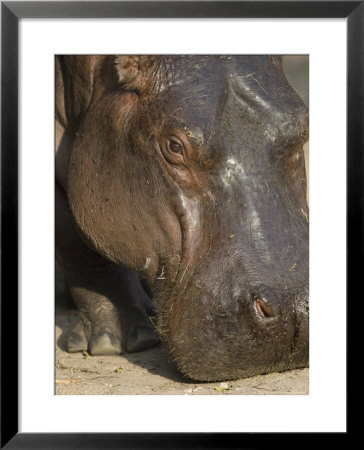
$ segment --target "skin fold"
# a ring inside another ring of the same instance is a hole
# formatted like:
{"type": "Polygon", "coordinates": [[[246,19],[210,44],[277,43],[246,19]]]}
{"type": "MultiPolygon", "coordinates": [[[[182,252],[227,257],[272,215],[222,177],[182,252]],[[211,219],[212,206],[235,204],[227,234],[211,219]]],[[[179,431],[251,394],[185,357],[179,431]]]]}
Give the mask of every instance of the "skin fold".
{"type": "Polygon", "coordinates": [[[56,61],[56,254],[80,312],[80,320],[68,339],[68,351],[88,350],[93,354],[112,354],[149,348],[161,340],[180,371],[194,380],[225,380],[308,366],[308,213],[303,145],[308,138],[308,110],[286,79],[278,56],[58,56],[56,61]]]}

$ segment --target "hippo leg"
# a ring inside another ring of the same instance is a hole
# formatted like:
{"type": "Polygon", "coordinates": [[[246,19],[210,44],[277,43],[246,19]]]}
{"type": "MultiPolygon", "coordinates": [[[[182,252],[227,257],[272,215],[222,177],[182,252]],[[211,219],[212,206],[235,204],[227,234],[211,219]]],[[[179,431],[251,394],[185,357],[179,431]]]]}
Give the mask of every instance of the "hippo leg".
{"type": "Polygon", "coordinates": [[[122,273],[123,295],[123,302],[121,306],[121,318],[123,334],[123,340],[127,352],[136,352],[154,346],[159,342],[155,331],[151,324],[149,317],[155,310],[155,304],[151,297],[147,293],[149,290],[136,272],[127,270],[122,273]]]}
{"type": "Polygon", "coordinates": [[[74,327],[69,336],[67,346],[69,351],[81,351],[87,348],[91,355],[103,355],[120,354],[122,350],[122,339],[124,342],[123,348],[129,352],[143,350],[158,344],[158,339],[151,322],[149,316],[153,309],[152,302],[143,286],[139,275],[115,264],[109,262],[88,248],[79,237],[63,190],[56,183],[56,253],[58,261],[63,270],[72,295],[80,313],[80,322],[74,327]]]}

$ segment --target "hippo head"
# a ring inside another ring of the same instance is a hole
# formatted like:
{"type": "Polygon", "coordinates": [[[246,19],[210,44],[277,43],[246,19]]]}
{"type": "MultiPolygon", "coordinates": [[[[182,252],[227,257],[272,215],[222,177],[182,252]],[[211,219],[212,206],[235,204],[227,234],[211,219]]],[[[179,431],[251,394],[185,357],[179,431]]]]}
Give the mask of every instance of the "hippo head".
{"type": "Polygon", "coordinates": [[[308,213],[303,145],[308,135],[308,110],[283,75],[280,57],[271,56],[119,56],[114,59],[111,71],[100,95],[91,102],[78,133],[71,158],[69,177],[69,200],[79,227],[90,244],[105,257],[140,273],[147,281],[158,304],[156,327],[173,360],[182,373],[195,380],[224,380],[308,366],[308,213]]]}

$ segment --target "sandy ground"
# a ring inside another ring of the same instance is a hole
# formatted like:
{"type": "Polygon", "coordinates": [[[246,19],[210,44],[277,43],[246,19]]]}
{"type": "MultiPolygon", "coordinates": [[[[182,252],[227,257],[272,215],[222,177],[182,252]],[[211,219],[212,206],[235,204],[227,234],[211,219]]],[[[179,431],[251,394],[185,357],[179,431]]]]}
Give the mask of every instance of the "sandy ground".
{"type": "Polygon", "coordinates": [[[80,353],[70,354],[65,351],[65,344],[68,331],[77,320],[77,311],[61,309],[57,311],[56,322],[56,395],[117,395],[124,394],[133,395],[142,394],[205,395],[258,394],[284,394],[297,395],[308,394],[309,370],[305,369],[280,373],[276,373],[223,383],[196,383],[182,377],[177,371],[173,364],[169,363],[167,354],[161,346],[142,352],[117,356],[99,356],[95,357],[80,353]]]}
{"type": "MultiPolygon", "coordinates": [[[[309,393],[309,369],[296,370],[282,373],[276,373],[223,383],[196,383],[182,377],[172,363],[168,362],[168,356],[161,346],[143,352],[113,356],[94,357],[84,353],[69,354],[65,350],[65,344],[68,332],[77,320],[77,311],[73,310],[61,273],[57,269],[56,276],[56,356],[55,389],[57,395],[115,395],[126,394],[130,395],[145,394],[198,395],[220,395],[243,394],[249,395],[262,394],[305,395],[309,393]]],[[[308,105],[308,62],[306,58],[291,56],[284,61],[286,71],[289,79],[304,100],[308,105]]],[[[308,170],[308,144],[305,148],[306,165],[308,170]]]]}

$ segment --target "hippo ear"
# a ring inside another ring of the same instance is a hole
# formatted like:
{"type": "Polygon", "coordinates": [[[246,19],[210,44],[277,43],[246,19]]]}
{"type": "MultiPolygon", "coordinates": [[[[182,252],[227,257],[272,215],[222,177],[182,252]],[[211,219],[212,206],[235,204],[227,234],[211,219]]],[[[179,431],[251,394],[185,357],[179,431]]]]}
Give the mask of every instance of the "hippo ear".
{"type": "Polygon", "coordinates": [[[130,90],[136,90],[141,94],[151,94],[155,93],[157,85],[156,75],[159,67],[159,59],[155,56],[146,56],[140,55],[136,56],[125,55],[121,56],[117,56],[115,60],[115,64],[120,83],[130,90]]]}

